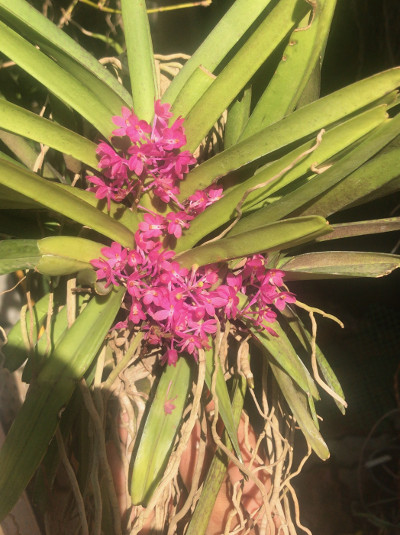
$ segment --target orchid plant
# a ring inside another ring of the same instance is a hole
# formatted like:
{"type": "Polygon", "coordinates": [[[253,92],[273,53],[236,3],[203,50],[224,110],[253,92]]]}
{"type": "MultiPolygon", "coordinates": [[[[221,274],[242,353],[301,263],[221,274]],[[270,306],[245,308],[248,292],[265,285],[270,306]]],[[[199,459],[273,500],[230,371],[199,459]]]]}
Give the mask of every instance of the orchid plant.
{"type": "Polygon", "coordinates": [[[0,241],[0,272],[24,271],[27,279],[41,279],[40,291],[34,302],[27,292],[27,303],[2,350],[6,369],[13,371],[24,365],[23,378],[30,387],[0,452],[0,518],[5,518],[32,479],[32,493],[44,516],[60,463],[67,469],[81,533],[188,533],[247,532],[258,526],[266,533],[297,533],[289,498],[297,501],[290,483],[297,425],[308,445],[322,460],[330,454],[320,433],[315,403],[320,398],[318,387],[328,392],[343,413],[347,405],[340,384],[316,342],[318,315],[341,320],[299,301],[286,285],[290,280],[384,276],[400,265],[399,255],[346,250],[345,237],[399,230],[400,218],[332,224],[326,218],[348,207],[397,191],[400,121],[398,111],[399,68],[385,71],[319,99],[320,70],[336,0],[237,0],[191,58],[170,67],[168,58],[154,56],[144,1],[120,0],[130,80],[129,87],[25,0],[0,1],[0,51],[47,88],[51,96],[44,116],[22,106],[15,95],[0,98],[0,208],[11,214],[0,241]],[[215,532],[210,525],[220,489],[228,480],[232,511],[215,532]],[[43,222],[24,235],[17,222],[25,209],[43,222]],[[344,250],[327,251],[318,244],[340,239],[344,250]],[[258,417],[243,408],[246,391],[258,417]],[[229,474],[233,464],[240,470],[235,480],[229,474]],[[206,449],[219,453],[207,461],[206,449]],[[195,468],[188,474],[187,457],[195,468]]]}

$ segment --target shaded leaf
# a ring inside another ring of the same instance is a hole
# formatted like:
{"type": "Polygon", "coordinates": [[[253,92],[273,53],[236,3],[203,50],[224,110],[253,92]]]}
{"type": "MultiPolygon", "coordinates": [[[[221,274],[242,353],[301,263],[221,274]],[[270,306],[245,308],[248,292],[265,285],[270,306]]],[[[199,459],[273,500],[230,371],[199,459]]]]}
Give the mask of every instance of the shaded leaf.
{"type": "Polygon", "coordinates": [[[318,241],[325,241],[352,237],[396,231],[400,230],[400,217],[394,217],[392,218],[386,218],[374,220],[362,221],[332,225],[331,226],[332,231],[329,235],[324,237],[322,236],[316,239],[318,241]]]}
{"type": "Polygon", "coordinates": [[[387,275],[400,266],[400,255],[381,253],[358,252],[338,251],[330,252],[316,252],[303,254],[281,262],[279,268],[285,271],[287,280],[361,277],[381,277],[387,275]]]}
{"type": "MultiPolygon", "coordinates": [[[[2,351],[5,357],[4,366],[11,372],[17,370],[24,362],[28,356],[28,351],[25,344],[22,329],[21,320],[19,320],[11,329],[7,337],[7,341],[6,345],[2,347],[2,351]]],[[[49,295],[48,293],[32,306],[32,318],[30,309],[26,310],[25,323],[25,328],[29,336],[33,346],[37,341],[39,331],[45,320],[48,312],[49,295]]],[[[0,249],[1,251],[1,242],[0,249]]]]}
{"type": "Polygon", "coordinates": [[[295,30],[290,37],[277,68],[269,84],[257,103],[242,134],[242,140],[265,127],[276,122],[294,110],[313,71],[319,63],[325,47],[336,3],[336,0],[320,0],[317,5],[314,18],[311,25],[307,27],[309,20],[308,14],[300,23],[298,27],[308,29],[300,31],[295,30]]]}
{"type": "Polygon", "coordinates": [[[133,463],[130,490],[133,504],[139,504],[146,505],[151,497],[157,485],[161,479],[173,448],[174,440],[181,424],[183,411],[186,405],[192,377],[190,365],[185,358],[179,358],[175,366],[166,366],[158,383],[155,396],[151,403],[149,412],[146,419],[138,448],[133,463]],[[166,403],[169,403],[168,410],[166,410],[166,403]]]}
{"type": "Polygon", "coordinates": [[[0,451],[0,521],[4,518],[15,504],[31,478],[43,457],[58,425],[60,413],[68,402],[75,388],[77,381],[83,376],[95,357],[119,309],[123,295],[123,289],[118,289],[106,298],[94,297],[59,342],[40,373],[35,383],[30,389],[24,403],[15,420],[0,451]]]}
{"type": "Polygon", "coordinates": [[[287,35],[292,28],[304,17],[310,6],[305,3],[300,3],[295,0],[281,0],[252,33],[245,43],[224,68],[208,89],[199,99],[190,112],[185,123],[185,130],[187,138],[187,148],[193,152],[217,120],[259,68],[287,35]]]}
{"type": "MultiPolygon", "coordinates": [[[[217,371],[216,386],[216,395],[218,399],[218,410],[224,424],[230,440],[237,456],[241,461],[242,459],[240,449],[238,442],[237,434],[232,411],[232,406],[227,387],[221,367],[219,366],[217,371]]],[[[210,350],[205,352],[206,362],[206,369],[205,380],[208,388],[211,392],[212,377],[214,372],[214,350],[210,350]]]]}
{"type": "Polygon", "coordinates": [[[38,248],[36,240],[20,239],[22,240],[6,240],[0,241],[0,274],[4,274],[11,273],[20,269],[34,269],[40,259],[40,252],[38,248]]]}
{"type": "Polygon", "coordinates": [[[269,364],[277,382],[288,405],[303,433],[309,445],[322,460],[326,460],[330,455],[328,448],[317,428],[309,411],[308,398],[296,385],[287,373],[276,364],[270,360],[269,364]]]}

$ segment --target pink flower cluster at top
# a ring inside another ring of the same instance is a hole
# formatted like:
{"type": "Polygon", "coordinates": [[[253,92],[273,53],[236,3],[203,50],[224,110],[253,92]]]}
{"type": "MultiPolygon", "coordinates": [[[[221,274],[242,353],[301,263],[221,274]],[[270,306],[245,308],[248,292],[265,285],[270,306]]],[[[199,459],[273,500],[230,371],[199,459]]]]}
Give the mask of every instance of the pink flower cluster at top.
{"type": "Polygon", "coordinates": [[[171,211],[165,216],[146,210],[135,236],[135,249],[128,249],[115,242],[101,250],[103,257],[90,261],[97,272],[97,280],[106,280],[105,285],[125,286],[127,290],[124,305],[127,311],[126,318],[117,324],[117,329],[139,324],[149,344],[163,348],[163,363],[175,364],[180,353],[187,353],[197,359],[199,349],[210,348],[210,338],[216,333],[218,323],[224,325],[227,319],[239,323],[244,327],[250,325],[275,335],[270,325],[277,318],[274,309],[283,310],[286,304],[295,302],[295,295],[282,289],[283,271],[266,269],[264,256],[257,254],[245,259],[237,269],[229,270],[226,265],[210,265],[189,269],[182,267],[175,259],[175,252],[164,247],[170,237],[179,238],[195,217],[222,197],[222,190],[214,186],[196,192],[181,204],[177,202],[178,181],[183,179],[194,159],[188,151],[177,152],[186,142],[181,117],[168,127],[169,105],[156,102],[153,127],[123,107],[122,117],[113,117],[113,121],[119,128],[112,133],[118,136],[128,136],[131,146],[119,153],[102,141],[98,149],[103,178],[89,177],[97,197],[121,201],[137,187],[136,196],[150,189],[165,202],[174,202],[176,211],[171,211]],[[136,174],[136,182],[132,178],[132,172],[136,174]]]}
{"type": "Polygon", "coordinates": [[[170,111],[170,105],[155,101],[155,115],[152,125],[140,119],[130,110],[122,107],[122,116],[113,116],[113,122],[118,128],[113,131],[115,148],[105,142],[100,142],[97,149],[102,177],[92,176],[86,177],[93,185],[88,189],[95,192],[97,198],[101,199],[106,198],[110,210],[110,200],[121,202],[132,193],[136,199],[144,192],[152,190],[154,194],[167,204],[172,200],[179,204],[176,197],[179,193],[178,185],[188,171],[190,165],[196,164],[196,160],[189,151],[178,150],[187,143],[182,124],[184,119],[179,118],[169,127],[169,120],[172,115],[170,111]]]}

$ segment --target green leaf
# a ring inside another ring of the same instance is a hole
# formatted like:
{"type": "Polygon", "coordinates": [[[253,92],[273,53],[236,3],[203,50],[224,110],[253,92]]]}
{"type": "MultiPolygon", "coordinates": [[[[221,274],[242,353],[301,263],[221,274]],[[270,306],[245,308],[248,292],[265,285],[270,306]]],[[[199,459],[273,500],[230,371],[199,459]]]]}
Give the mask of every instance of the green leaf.
{"type": "Polygon", "coordinates": [[[156,86],[155,70],[153,50],[148,19],[146,9],[146,4],[144,0],[121,0],[121,5],[127,51],[129,70],[131,82],[134,112],[141,119],[151,122],[154,115],[154,101],[158,98],[156,86]]]}
{"type": "Polygon", "coordinates": [[[106,138],[110,136],[113,129],[110,111],[94,93],[80,81],[74,78],[50,58],[0,21],[0,50],[45,86],[59,98],[76,110],[103,134],[106,138]]]}
{"type": "Polygon", "coordinates": [[[270,325],[278,336],[275,337],[265,331],[259,332],[252,328],[250,329],[254,337],[267,351],[267,358],[269,362],[272,358],[302,390],[306,394],[311,395],[317,399],[319,398],[319,394],[314,382],[306,371],[306,369],[298,356],[284,331],[277,321],[270,325]]]}
{"type": "Polygon", "coordinates": [[[41,257],[36,267],[37,272],[50,276],[55,276],[71,274],[86,269],[91,269],[90,261],[101,256],[101,249],[104,245],[89,240],[77,237],[61,236],[54,236],[45,238],[37,242],[41,257]]]}
{"type": "Polygon", "coordinates": [[[298,27],[308,29],[299,31],[295,30],[290,37],[289,42],[283,53],[282,58],[269,84],[257,103],[242,134],[242,139],[246,138],[267,126],[280,120],[286,115],[294,110],[315,67],[320,62],[320,58],[325,47],[335,7],[336,0],[320,0],[317,4],[314,19],[309,27],[307,27],[309,18],[308,14],[300,23],[298,27]]]}
{"type": "MultiPolygon", "coordinates": [[[[284,317],[288,320],[288,324],[295,334],[303,347],[309,355],[311,352],[311,336],[298,316],[293,309],[286,307],[282,313],[284,317]]],[[[343,399],[345,398],[343,390],[336,376],[324,355],[316,343],[315,346],[315,354],[318,365],[327,384],[338,396],[343,399]]],[[[345,413],[345,406],[337,400],[335,399],[335,403],[343,415],[345,413]]]]}
{"type": "Polygon", "coordinates": [[[47,119],[41,117],[33,113],[7,101],[4,99],[0,99],[0,127],[11,132],[36,141],[53,148],[65,154],[69,155],[96,169],[98,161],[96,157],[96,144],[81,136],[47,119]]]}
{"type": "Polygon", "coordinates": [[[299,4],[297,0],[281,0],[252,33],[246,42],[224,68],[213,83],[197,102],[190,112],[185,123],[185,128],[188,149],[193,151],[207,134],[217,120],[267,58],[273,52],[288,33],[303,17],[310,7],[304,2],[299,4]]]}
{"type": "MultiPolygon", "coordinates": [[[[196,505],[194,512],[191,516],[189,525],[185,535],[205,535],[212,512],[216,503],[217,497],[226,475],[228,465],[228,461],[225,455],[214,455],[206,477],[200,497],[196,505]]],[[[232,410],[234,421],[235,431],[238,429],[243,409],[244,400],[247,387],[247,383],[244,377],[239,376],[233,389],[232,402],[232,410]]],[[[228,449],[231,450],[230,443],[225,432],[225,442],[228,449]]]]}
{"type": "Polygon", "coordinates": [[[260,217],[264,221],[274,221],[281,218],[310,212],[314,213],[309,207],[317,197],[322,195],[363,164],[377,153],[400,133],[400,114],[392,119],[388,119],[374,130],[358,145],[321,174],[317,174],[306,183],[265,208],[258,210],[256,214],[251,214],[243,220],[238,223],[234,229],[234,233],[250,229],[259,224],[260,217]]]}
{"type": "Polygon", "coordinates": [[[287,403],[304,435],[309,445],[322,460],[326,460],[330,456],[328,448],[324,441],[315,424],[309,411],[308,398],[296,385],[288,374],[279,366],[270,360],[269,364],[277,382],[287,403]]]}
{"type": "MultiPolygon", "coordinates": [[[[132,101],[128,92],[110,72],[74,40],[24,0],[13,0],[11,3],[6,0],[0,0],[0,14],[3,19],[19,30],[19,33],[29,35],[30,38],[38,38],[41,42],[51,46],[52,56],[61,59],[61,54],[66,55],[82,66],[84,70],[93,74],[103,85],[107,84],[128,106],[132,106],[132,101]]],[[[76,77],[76,72],[72,73],[76,77]]],[[[100,87],[96,84],[96,88],[100,87]]]]}
{"type": "MultiPolygon", "coordinates": [[[[25,344],[20,319],[12,328],[8,334],[6,345],[2,347],[2,351],[5,357],[4,366],[11,372],[17,370],[24,362],[28,356],[28,351],[25,344]]],[[[47,292],[32,308],[32,317],[30,309],[26,310],[25,323],[25,328],[30,337],[32,345],[36,344],[40,328],[44,323],[48,312],[49,296],[47,292]]],[[[2,245],[0,242],[0,250],[2,245]]]]}
{"type": "Polygon", "coordinates": [[[146,506],[162,476],[173,448],[175,438],[180,426],[184,409],[187,403],[188,395],[192,380],[191,367],[185,358],[180,357],[175,366],[166,366],[158,383],[155,396],[151,403],[149,412],[146,419],[138,448],[133,464],[130,488],[132,503],[136,505],[140,504],[146,506]],[[170,414],[165,410],[165,405],[168,401],[175,406],[170,414]]]}
{"type": "Polygon", "coordinates": [[[60,413],[68,402],[75,388],[77,382],[83,376],[95,357],[119,309],[123,295],[123,289],[119,288],[106,298],[93,298],[56,346],[52,355],[48,358],[35,383],[31,387],[25,400],[7,436],[0,453],[0,521],[8,514],[29,482],[45,453],[58,425],[60,413]]]}
{"type": "Polygon", "coordinates": [[[308,253],[284,260],[280,263],[279,268],[285,271],[287,280],[335,278],[367,277],[371,277],[375,278],[384,276],[389,274],[400,266],[400,255],[381,253],[358,252],[338,251],[322,252],[308,253]]]}
{"type": "Polygon", "coordinates": [[[378,191],[400,175],[398,164],[400,157],[400,147],[393,146],[382,152],[350,174],[312,202],[304,212],[322,215],[326,217],[333,213],[365,200],[372,200],[378,191]]]}
{"type": "MultiPolygon", "coordinates": [[[[232,407],[227,386],[224,377],[221,367],[218,366],[216,382],[216,395],[218,399],[218,410],[224,424],[232,445],[239,460],[242,460],[240,449],[237,436],[236,428],[232,411],[232,407]]],[[[206,369],[205,380],[208,388],[211,393],[212,378],[214,371],[214,350],[210,350],[205,352],[206,362],[206,369]]]]}
{"type": "Polygon", "coordinates": [[[27,170],[24,170],[17,166],[0,159],[0,184],[14,189],[35,200],[44,206],[89,227],[127,247],[133,247],[133,236],[132,232],[120,223],[111,218],[69,192],[61,189],[54,184],[42,178],[27,170]]]}
{"type": "Polygon", "coordinates": [[[132,210],[128,207],[119,203],[110,200],[110,209],[108,212],[107,203],[105,199],[100,200],[96,197],[94,192],[84,190],[64,184],[56,184],[57,187],[68,192],[92,206],[103,213],[108,215],[113,219],[119,222],[134,233],[136,232],[140,219],[137,210],[132,210]]]}
{"type": "Polygon", "coordinates": [[[180,92],[173,104],[172,111],[175,116],[179,116],[186,117],[197,101],[200,94],[202,94],[208,89],[216,77],[201,65],[191,74],[191,75],[180,92]]]}
{"type": "Polygon", "coordinates": [[[183,266],[189,268],[194,265],[201,266],[261,252],[285,249],[312,240],[317,236],[331,231],[325,219],[318,217],[308,217],[306,218],[294,218],[263,226],[252,231],[243,233],[230,238],[224,238],[194,248],[176,256],[176,260],[183,266]]]}
{"type": "Polygon", "coordinates": [[[212,73],[219,64],[249,28],[270,2],[272,0],[252,0],[250,4],[248,0],[236,0],[233,5],[206,38],[197,50],[185,64],[178,74],[172,81],[170,85],[164,93],[162,100],[169,103],[174,104],[178,94],[185,85],[196,69],[202,66],[212,73]]]}
{"type": "Polygon", "coordinates": [[[394,217],[392,218],[386,218],[374,220],[362,221],[332,225],[331,226],[332,232],[327,236],[317,238],[317,241],[324,241],[359,236],[396,231],[400,230],[400,217],[394,217]]]}
{"type": "MultiPolygon", "coordinates": [[[[32,170],[36,162],[39,155],[38,153],[23,137],[0,130],[0,138],[3,142],[26,167],[32,170]]],[[[47,162],[44,162],[42,169],[43,176],[51,178],[62,178],[62,176],[54,169],[52,165],[47,162]]]]}
{"type": "Polygon", "coordinates": [[[248,119],[250,112],[252,92],[251,86],[243,91],[243,95],[234,102],[229,109],[225,126],[224,135],[224,148],[227,149],[235,145],[243,131],[245,125],[248,119]]]}
{"type": "MultiPolygon", "coordinates": [[[[290,184],[303,175],[310,172],[311,166],[315,164],[323,166],[325,162],[348,147],[375,128],[385,120],[386,115],[385,106],[380,106],[367,111],[327,131],[322,138],[321,144],[310,154],[306,154],[315,144],[315,140],[309,141],[258,171],[250,178],[227,190],[222,199],[197,216],[190,226],[190,232],[186,232],[177,243],[176,251],[187,249],[196,244],[201,238],[229,221],[235,214],[235,208],[250,188],[258,188],[249,193],[242,206],[243,213],[254,205],[268,199],[271,194],[290,184]],[[262,189],[257,186],[266,183],[262,189]]],[[[266,222],[263,216],[256,213],[251,216],[253,225],[261,226],[266,222]]],[[[247,220],[243,220],[238,226],[243,228],[247,220]]],[[[233,228],[231,235],[237,234],[237,228],[233,228]]]]}
{"type": "Polygon", "coordinates": [[[355,83],[331,94],[297,110],[280,121],[262,130],[227,150],[220,153],[200,165],[189,173],[181,186],[180,200],[184,200],[194,193],[196,189],[201,189],[217,179],[259,158],[270,154],[294,142],[298,141],[342,120],[362,109],[374,103],[386,95],[390,95],[393,90],[400,85],[400,68],[395,68],[355,83]]]}
{"type": "Polygon", "coordinates": [[[34,269],[40,259],[40,252],[38,248],[36,240],[22,239],[24,240],[6,240],[0,241],[0,274],[4,274],[11,273],[20,269],[34,269]]]}

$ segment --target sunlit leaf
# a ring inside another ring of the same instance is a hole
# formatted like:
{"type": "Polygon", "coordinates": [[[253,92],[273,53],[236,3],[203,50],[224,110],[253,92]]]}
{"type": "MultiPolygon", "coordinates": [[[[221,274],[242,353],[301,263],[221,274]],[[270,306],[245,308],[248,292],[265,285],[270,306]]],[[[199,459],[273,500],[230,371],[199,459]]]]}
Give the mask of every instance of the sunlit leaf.
{"type": "Polygon", "coordinates": [[[261,252],[288,248],[312,240],[319,235],[331,231],[325,219],[317,217],[294,218],[263,226],[249,232],[245,232],[230,238],[223,238],[200,246],[180,254],[176,257],[180,264],[189,268],[194,265],[205,265],[261,252]]]}
{"type": "Polygon", "coordinates": [[[214,70],[266,7],[272,0],[252,0],[250,4],[247,0],[236,0],[232,6],[206,38],[197,50],[185,64],[176,77],[175,77],[163,96],[163,101],[173,104],[178,94],[182,89],[195,70],[201,65],[210,72],[214,70]]]}
{"type": "Polygon", "coordinates": [[[53,210],[82,224],[90,227],[118,242],[130,248],[133,244],[133,233],[123,225],[67,191],[61,189],[54,184],[27,170],[24,170],[17,166],[0,159],[0,184],[14,189],[35,200],[44,206],[53,210]]]}
{"type": "Polygon", "coordinates": [[[154,102],[157,96],[155,69],[152,44],[148,19],[146,9],[146,3],[142,0],[121,0],[122,15],[124,26],[130,77],[132,90],[133,102],[133,106],[136,114],[139,118],[150,122],[154,114],[154,102]]]}
{"type": "Polygon", "coordinates": [[[113,129],[110,110],[104,104],[87,86],[64,71],[62,67],[3,23],[0,21],[0,50],[44,85],[59,98],[68,104],[95,126],[105,137],[109,137],[113,129]]]}
{"type": "Polygon", "coordinates": [[[6,0],[0,0],[0,14],[2,18],[17,28],[22,33],[25,31],[32,39],[36,38],[42,43],[53,46],[51,48],[53,57],[61,58],[61,53],[71,58],[88,72],[92,73],[103,85],[106,84],[131,107],[132,101],[128,92],[113,75],[90,54],[65,32],[59,28],[24,0],[13,0],[11,3],[6,0]]]}
{"type": "Polygon", "coordinates": [[[0,99],[0,128],[4,129],[24,137],[40,142],[61,152],[72,156],[78,160],[96,169],[98,161],[96,155],[96,144],[81,136],[47,119],[41,117],[9,102],[4,99],[0,99]]]}
{"type": "Polygon", "coordinates": [[[230,104],[268,57],[278,46],[288,33],[303,17],[310,6],[305,3],[299,3],[295,0],[286,0],[278,3],[253,32],[245,43],[224,68],[208,89],[200,98],[190,112],[185,123],[188,149],[192,151],[196,148],[223,112],[230,104]]]}

